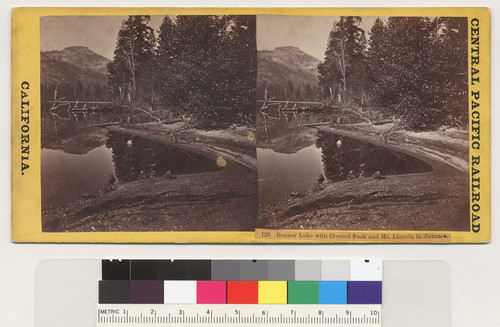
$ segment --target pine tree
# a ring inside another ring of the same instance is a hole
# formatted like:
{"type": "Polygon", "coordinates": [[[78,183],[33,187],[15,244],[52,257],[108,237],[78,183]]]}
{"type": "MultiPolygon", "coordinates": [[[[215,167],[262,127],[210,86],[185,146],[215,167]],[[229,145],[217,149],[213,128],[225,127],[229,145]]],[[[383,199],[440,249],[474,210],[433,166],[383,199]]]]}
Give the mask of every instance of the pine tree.
{"type": "Polygon", "coordinates": [[[165,18],[160,28],[159,43],[157,50],[158,65],[160,66],[161,81],[159,89],[163,102],[180,109],[182,113],[192,115],[199,126],[211,128],[221,127],[230,123],[255,122],[256,71],[257,61],[255,33],[256,29],[255,16],[208,16],[178,16],[175,21],[165,18]]]}
{"type": "Polygon", "coordinates": [[[444,124],[446,120],[454,120],[455,124],[466,124],[467,102],[467,20],[460,18],[390,17],[385,24],[378,19],[372,27],[368,59],[371,72],[370,76],[371,92],[374,104],[387,113],[401,118],[411,129],[427,129],[444,124]]]}
{"type": "Polygon", "coordinates": [[[256,17],[244,15],[222,16],[222,38],[218,52],[218,57],[216,80],[217,85],[215,93],[221,95],[217,97],[217,102],[221,107],[226,108],[227,114],[224,120],[231,120],[238,123],[254,123],[256,118],[255,116],[257,61],[256,36],[256,17]]]}
{"type": "Polygon", "coordinates": [[[156,52],[156,61],[157,65],[155,74],[156,78],[155,90],[159,94],[160,102],[165,103],[169,102],[173,97],[173,88],[172,86],[174,82],[173,75],[175,67],[174,62],[175,49],[174,46],[176,42],[174,38],[175,28],[175,23],[169,16],[165,16],[159,29],[156,52]]]}
{"type": "Polygon", "coordinates": [[[150,16],[130,16],[122,22],[122,26],[118,33],[117,42],[114,54],[114,60],[108,66],[109,82],[113,89],[119,93],[121,98],[127,97],[130,102],[135,102],[147,99],[152,90],[151,75],[154,64],[154,51],[155,41],[154,32],[152,28],[148,26],[150,20],[150,16]]]}
{"type": "Polygon", "coordinates": [[[329,96],[332,101],[336,96],[339,103],[346,103],[348,94],[354,94],[354,88],[360,88],[359,83],[355,82],[354,87],[350,89],[350,83],[355,81],[355,76],[360,76],[361,69],[364,65],[364,59],[366,48],[366,39],[363,31],[359,26],[361,22],[361,17],[352,16],[341,17],[339,21],[335,22],[329,36],[324,62],[318,65],[320,85],[324,94],[329,96]]]}
{"type": "Polygon", "coordinates": [[[388,52],[389,46],[387,38],[387,28],[382,20],[378,16],[371,28],[370,32],[369,49],[367,54],[368,80],[368,91],[375,99],[380,104],[390,99],[382,99],[381,95],[385,92],[383,88],[387,86],[388,83],[383,80],[391,79],[390,72],[385,62],[388,58],[388,52]]]}

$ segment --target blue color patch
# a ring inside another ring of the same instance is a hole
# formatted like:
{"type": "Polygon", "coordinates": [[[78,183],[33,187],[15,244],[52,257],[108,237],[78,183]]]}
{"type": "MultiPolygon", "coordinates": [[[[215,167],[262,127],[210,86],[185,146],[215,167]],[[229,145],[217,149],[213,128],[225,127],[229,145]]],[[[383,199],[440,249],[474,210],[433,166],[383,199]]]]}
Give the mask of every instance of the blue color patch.
{"type": "Polygon", "coordinates": [[[347,281],[319,281],[319,304],[347,304],[347,281]]]}

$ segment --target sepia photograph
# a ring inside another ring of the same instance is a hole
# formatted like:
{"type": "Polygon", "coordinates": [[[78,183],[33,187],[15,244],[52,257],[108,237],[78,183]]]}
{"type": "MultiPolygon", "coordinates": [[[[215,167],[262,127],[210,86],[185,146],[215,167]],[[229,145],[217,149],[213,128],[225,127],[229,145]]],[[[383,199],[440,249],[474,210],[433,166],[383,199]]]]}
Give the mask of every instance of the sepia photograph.
{"type": "Polygon", "coordinates": [[[41,170],[41,191],[42,231],[47,232],[164,231],[252,231],[258,224],[256,137],[256,80],[257,74],[256,15],[209,15],[143,16],[46,16],[40,18],[41,170]]]}
{"type": "Polygon", "coordinates": [[[490,13],[487,8],[147,8],[46,8],[18,8],[12,13],[11,120],[12,239],[16,242],[236,243],[477,243],[491,240],[490,159],[491,54],[490,13]]]}
{"type": "Polygon", "coordinates": [[[389,230],[412,231],[470,231],[469,172],[468,24],[467,17],[286,16],[282,15],[257,15],[258,72],[257,77],[257,140],[259,207],[259,227],[266,229],[293,230],[389,230]]]}

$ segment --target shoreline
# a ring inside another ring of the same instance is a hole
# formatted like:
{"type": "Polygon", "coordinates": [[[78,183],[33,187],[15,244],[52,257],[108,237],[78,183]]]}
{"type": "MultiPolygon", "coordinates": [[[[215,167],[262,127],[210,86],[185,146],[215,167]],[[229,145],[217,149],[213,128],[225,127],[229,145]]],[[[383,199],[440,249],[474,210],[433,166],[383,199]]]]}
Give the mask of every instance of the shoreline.
{"type": "Polygon", "coordinates": [[[463,148],[463,133],[457,130],[420,133],[397,131],[380,136],[382,131],[390,128],[391,124],[382,127],[366,124],[341,125],[308,127],[315,136],[319,130],[343,135],[413,156],[431,165],[434,171],[426,173],[387,176],[382,181],[367,177],[326,184],[304,195],[294,196],[263,208],[258,207],[258,187],[255,130],[241,126],[234,126],[222,131],[180,130],[182,123],[169,124],[143,123],[144,124],[107,126],[108,130],[137,136],[166,145],[197,153],[215,161],[222,156],[227,164],[222,170],[208,173],[181,175],[174,179],[158,177],[114,185],[113,190],[100,193],[94,197],[77,200],[63,207],[45,210],[42,218],[44,231],[52,232],[73,231],[153,231],[252,230],[257,227],[274,229],[361,230],[468,230],[468,171],[464,170],[467,148],[463,148]],[[460,136],[454,144],[442,145],[447,142],[453,143],[455,133],[460,136]],[[440,136],[442,132],[450,134],[444,138],[440,136]]]}
{"type": "Polygon", "coordinates": [[[179,128],[179,124],[166,125],[155,123],[146,123],[126,126],[107,126],[107,130],[138,136],[159,143],[202,155],[213,161],[221,169],[212,172],[178,175],[174,178],[164,177],[147,178],[125,183],[120,183],[87,198],[83,198],[60,207],[45,210],[42,215],[42,227],[44,232],[145,231],[219,231],[230,230],[237,231],[252,230],[257,227],[257,181],[256,156],[251,155],[255,140],[247,135],[256,135],[249,128],[238,126],[222,131],[209,131],[189,130],[178,134],[176,139],[170,136],[171,132],[179,128]]]}
{"type": "MultiPolygon", "coordinates": [[[[439,132],[427,132],[419,133],[400,131],[381,136],[381,130],[387,130],[391,125],[382,127],[362,123],[349,125],[315,126],[316,129],[343,135],[410,155],[432,165],[433,171],[425,173],[385,176],[381,181],[370,177],[352,179],[326,184],[320,190],[312,185],[312,189],[304,195],[297,197],[291,196],[284,200],[265,207],[259,207],[259,228],[290,230],[439,230],[469,231],[469,210],[468,163],[464,159],[468,153],[468,147],[463,147],[463,139],[459,139],[455,144],[442,148],[442,152],[437,152],[444,142],[449,141],[453,143],[452,137],[435,137],[439,132]]],[[[450,134],[458,134],[468,135],[454,129],[450,134]]]]}

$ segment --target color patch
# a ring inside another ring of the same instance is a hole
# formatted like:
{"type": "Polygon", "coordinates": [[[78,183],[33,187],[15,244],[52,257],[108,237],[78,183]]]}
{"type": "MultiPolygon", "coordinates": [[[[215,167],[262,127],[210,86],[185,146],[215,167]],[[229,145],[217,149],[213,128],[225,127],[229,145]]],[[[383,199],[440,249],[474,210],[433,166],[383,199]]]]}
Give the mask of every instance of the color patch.
{"type": "Polygon", "coordinates": [[[131,263],[131,280],[185,280],[185,260],[133,260],[131,263]]]}
{"type": "Polygon", "coordinates": [[[288,281],[288,304],[319,304],[319,281],[288,281]]]}
{"type": "Polygon", "coordinates": [[[226,281],[197,281],[197,304],[226,304],[226,281]]]}
{"type": "Polygon", "coordinates": [[[268,260],[241,260],[240,263],[240,280],[249,281],[268,280],[268,275],[267,271],[268,267],[268,260]]]}
{"type": "Polygon", "coordinates": [[[258,304],[287,304],[287,281],[258,281],[258,304]]]}
{"type": "Polygon", "coordinates": [[[347,304],[347,281],[319,281],[319,304],[347,304]]]}
{"type": "Polygon", "coordinates": [[[295,261],[291,260],[270,260],[267,267],[268,271],[268,280],[274,281],[285,280],[295,280],[295,261]]]}
{"type": "Polygon", "coordinates": [[[132,280],[131,283],[131,299],[132,304],[162,304],[164,301],[164,281],[148,280],[144,281],[132,280]]]}
{"type": "Polygon", "coordinates": [[[130,260],[102,260],[102,280],[130,280],[130,260]]]}
{"type": "Polygon", "coordinates": [[[191,280],[211,280],[211,272],[212,260],[185,260],[185,273],[182,279],[191,280]]]}
{"type": "Polygon", "coordinates": [[[213,260],[211,268],[211,275],[212,280],[221,281],[236,280],[240,280],[240,262],[237,260],[213,260]]]}
{"type": "Polygon", "coordinates": [[[164,303],[177,304],[195,304],[197,301],[197,281],[164,281],[164,303]]]}
{"type": "Polygon", "coordinates": [[[120,304],[131,303],[131,281],[113,280],[108,281],[99,281],[99,303],[108,304],[120,304]]]}
{"type": "Polygon", "coordinates": [[[323,260],[321,263],[321,280],[326,281],[345,281],[350,280],[350,260],[323,260]]]}
{"type": "Polygon", "coordinates": [[[321,280],[321,260],[296,260],[295,263],[295,280],[302,281],[317,281],[321,280]]]}
{"type": "Polygon", "coordinates": [[[234,304],[258,304],[258,281],[227,281],[227,303],[234,304]]]}
{"type": "Polygon", "coordinates": [[[382,281],[350,281],[347,283],[348,293],[348,304],[382,304],[382,281]]]}
{"type": "Polygon", "coordinates": [[[357,281],[382,281],[382,260],[378,259],[364,260],[358,259],[356,260],[351,260],[350,265],[350,272],[351,276],[350,280],[357,281]]]}

